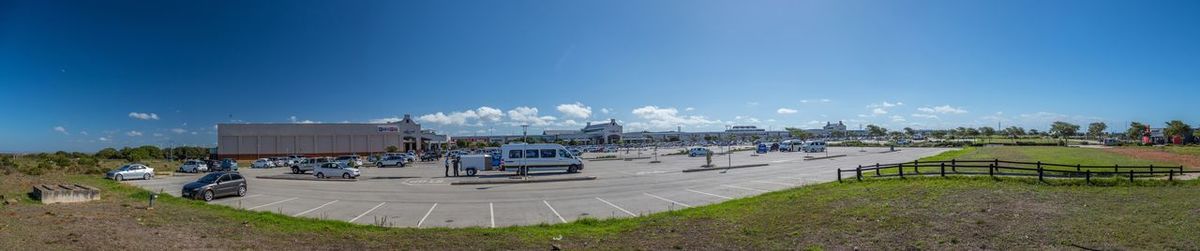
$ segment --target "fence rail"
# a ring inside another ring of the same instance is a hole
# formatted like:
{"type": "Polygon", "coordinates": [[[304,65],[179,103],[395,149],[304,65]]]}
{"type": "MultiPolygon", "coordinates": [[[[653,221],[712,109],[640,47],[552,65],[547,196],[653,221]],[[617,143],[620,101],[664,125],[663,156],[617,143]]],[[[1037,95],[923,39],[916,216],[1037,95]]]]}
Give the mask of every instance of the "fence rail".
{"type": "Polygon", "coordinates": [[[1075,165],[1036,162],[1005,161],[994,159],[992,160],[960,160],[938,161],[918,161],[886,164],[862,165],[852,169],[838,169],[837,174],[839,183],[843,178],[843,173],[853,173],[854,178],[860,181],[864,178],[881,177],[929,176],[964,175],[1015,176],[1034,176],[1043,181],[1046,177],[1057,178],[1085,178],[1089,184],[1093,176],[1102,177],[1108,177],[1127,176],[1131,182],[1136,178],[1166,178],[1173,181],[1175,176],[1190,173],[1200,173],[1200,171],[1186,171],[1183,166],[1124,166],[1118,165],[1104,166],[1075,164],[1075,165]]]}

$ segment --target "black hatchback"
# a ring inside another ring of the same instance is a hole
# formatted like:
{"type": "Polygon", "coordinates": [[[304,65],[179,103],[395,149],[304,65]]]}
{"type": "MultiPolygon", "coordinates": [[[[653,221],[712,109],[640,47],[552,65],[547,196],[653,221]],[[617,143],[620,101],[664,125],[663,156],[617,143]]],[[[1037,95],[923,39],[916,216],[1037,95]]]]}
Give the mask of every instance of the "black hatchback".
{"type": "Polygon", "coordinates": [[[240,196],[245,196],[247,191],[247,186],[244,177],[236,172],[215,172],[208,174],[194,182],[189,183],[183,186],[180,197],[198,199],[210,201],[217,197],[233,195],[240,196]]]}

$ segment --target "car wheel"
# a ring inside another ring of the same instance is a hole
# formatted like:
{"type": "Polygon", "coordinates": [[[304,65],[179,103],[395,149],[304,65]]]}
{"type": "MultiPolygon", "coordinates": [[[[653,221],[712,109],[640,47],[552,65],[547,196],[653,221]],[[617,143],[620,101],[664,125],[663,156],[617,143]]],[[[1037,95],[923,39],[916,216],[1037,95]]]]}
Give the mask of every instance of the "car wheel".
{"type": "Polygon", "coordinates": [[[349,179],[351,178],[349,174],[347,173],[343,173],[342,177],[345,179],[349,179]]]}
{"type": "Polygon", "coordinates": [[[150,174],[143,174],[143,179],[145,180],[149,180],[151,176],[150,174]]]}
{"type": "Polygon", "coordinates": [[[382,162],[377,162],[379,163],[375,163],[376,167],[382,167],[384,166],[382,162]]]}
{"type": "Polygon", "coordinates": [[[237,192],[237,196],[242,197],[243,197],[247,194],[246,193],[247,190],[245,186],[240,186],[237,192]]]}
{"type": "Polygon", "coordinates": [[[477,170],[475,169],[468,169],[466,172],[468,176],[475,176],[477,174],[477,170]]]}
{"type": "Polygon", "coordinates": [[[117,175],[116,175],[114,179],[119,182],[122,181],[123,181],[123,175],[119,174],[117,175]]]}
{"type": "Polygon", "coordinates": [[[293,174],[300,174],[300,171],[298,167],[292,167],[292,170],[293,174]]]}
{"type": "Polygon", "coordinates": [[[577,173],[578,171],[578,167],[576,165],[572,165],[568,167],[568,173],[577,173]]]}
{"type": "Polygon", "coordinates": [[[205,190],[202,196],[202,199],[205,201],[212,201],[214,198],[214,194],[212,190],[205,190]]]}
{"type": "Polygon", "coordinates": [[[321,179],[325,178],[324,174],[319,172],[316,175],[317,178],[321,178],[321,179]]]}

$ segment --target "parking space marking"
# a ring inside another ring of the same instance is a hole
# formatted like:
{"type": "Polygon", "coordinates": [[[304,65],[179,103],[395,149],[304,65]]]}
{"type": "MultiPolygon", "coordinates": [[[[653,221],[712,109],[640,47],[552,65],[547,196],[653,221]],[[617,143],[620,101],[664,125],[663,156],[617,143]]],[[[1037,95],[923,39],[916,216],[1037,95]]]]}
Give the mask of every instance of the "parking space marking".
{"type": "Polygon", "coordinates": [[[416,226],[417,228],[421,228],[420,227],[426,219],[434,210],[438,204],[439,203],[434,203],[424,216],[421,218],[416,226]]]}
{"type": "Polygon", "coordinates": [[[660,200],[680,205],[686,207],[691,207],[690,205],[682,203],[667,199],[662,197],[647,193],[645,193],[643,194],[660,200]]]}
{"type": "Polygon", "coordinates": [[[378,208],[387,203],[385,202],[381,202],[381,203],[375,206],[359,215],[348,221],[348,222],[352,223],[359,219],[360,218],[372,212],[378,208]]]}
{"type": "Polygon", "coordinates": [[[297,197],[291,197],[293,198],[286,199],[279,201],[274,202],[261,205],[249,208],[246,209],[248,210],[252,210],[263,207],[272,205],[289,201],[294,200],[299,198],[297,197]]]}
{"type": "Polygon", "coordinates": [[[491,228],[495,228],[495,222],[494,205],[493,203],[489,203],[490,222],[491,228]]]}
{"type": "Polygon", "coordinates": [[[545,200],[543,200],[544,204],[559,218],[562,223],[566,223],[566,220],[559,214],[557,210],[556,210],[545,200]]]}
{"type": "Polygon", "coordinates": [[[750,181],[752,182],[768,184],[782,185],[787,186],[795,186],[795,184],[778,182],[764,181],[758,180],[754,180],[756,181],[750,181]]]}
{"type": "Polygon", "coordinates": [[[738,189],[753,191],[764,192],[769,192],[771,191],[765,190],[752,188],[748,188],[739,186],[729,185],[722,185],[720,186],[726,187],[738,189]]]}
{"type": "Polygon", "coordinates": [[[594,198],[617,209],[631,216],[638,216],[635,214],[631,213],[631,212],[620,207],[614,204],[602,199],[598,197],[594,198]]]}
{"type": "Polygon", "coordinates": [[[690,192],[702,194],[725,199],[733,199],[733,198],[725,196],[708,193],[694,190],[692,189],[685,189],[690,192]]]}
{"type": "Polygon", "coordinates": [[[223,204],[223,203],[230,202],[230,204],[235,203],[242,200],[256,197],[261,196],[263,195],[261,194],[257,194],[253,195],[249,195],[247,196],[234,199],[222,200],[215,200],[210,202],[210,203],[223,204]]]}
{"type": "Polygon", "coordinates": [[[311,209],[298,213],[293,215],[294,217],[303,215],[308,213],[319,209],[331,204],[338,202],[340,200],[335,200],[331,201],[311,209]]]}

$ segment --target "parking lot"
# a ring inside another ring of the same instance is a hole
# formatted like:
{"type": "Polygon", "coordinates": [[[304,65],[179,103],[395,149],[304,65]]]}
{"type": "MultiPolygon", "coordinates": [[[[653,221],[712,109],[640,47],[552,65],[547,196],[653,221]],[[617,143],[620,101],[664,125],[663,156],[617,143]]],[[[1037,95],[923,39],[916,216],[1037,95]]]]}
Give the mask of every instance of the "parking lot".
{"type": "MultiPolygon", "coordinates": [[[[493,227],[567,222],[586,217],[597,218],[628,217],[710,204],[798,186],[836,180],[835,169],[870,163],[888,163],[908,161],[950,150],[943,148],[906,148],[891,153],[885,148],[832,147],[828,153],[787,153],[773,152],[752,156],[753,152],[735,152],[732,157],[733,165],[770,164],[766,166],[721,171],[681,172],[704,164],[705,158],[680,155],[658,157],[659,163],[650,163],[653,159],[585,161],[585,170],[576,174],[546,173],[533,175],[529,179],[541,179],[580,176],[595,176],[596,180],[492,185],[450,185],[450,182],[487,179],[506,180],[513,178],[499,172],[483,171],[479,177],[444,177],[442,162],[419,162],[403,168],[362,168],[363,175],[356,182],[342,182],[260,179],[255,177],[289,173],[285,168],[261,169],[241,168],[247,179],[249,191],[246,197],[223,197],[210,202],[248,210],[277,212],[288,215],[397,227],[493,227]],[[805,156],[820,157],[828,155],[848,155],[830,159],[806,160],[805,156]]],[[[154,191],[161,191],[178,196],[183,184],[197,179],[201,175],[179,175],[148,180],[126,182],[154,191]]],[[[727,155],[713,155],[713,163],[719,167],[728,165],[727,155]]],[[[636,153],[620,152],[621,157],[638,157],[636,153]]],[[[649,151],[640,156],[649,157],[649,151]]]]}

